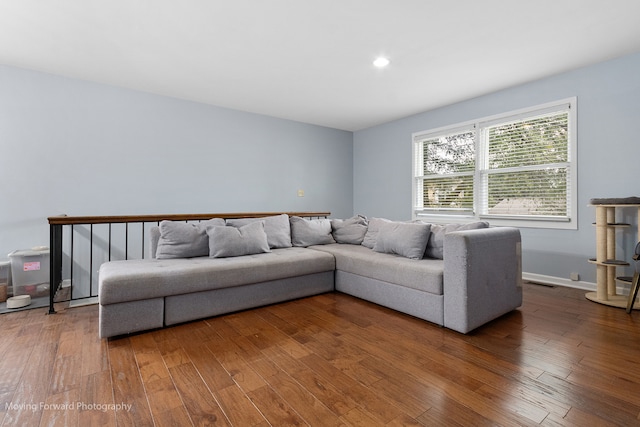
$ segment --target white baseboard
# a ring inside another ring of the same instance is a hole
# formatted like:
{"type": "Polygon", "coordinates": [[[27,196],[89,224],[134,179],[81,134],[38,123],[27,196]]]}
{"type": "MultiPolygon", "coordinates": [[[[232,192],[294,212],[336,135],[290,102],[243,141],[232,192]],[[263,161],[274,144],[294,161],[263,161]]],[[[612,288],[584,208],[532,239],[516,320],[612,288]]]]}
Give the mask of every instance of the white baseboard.
{"type": "Polygon", "coordinates": [[[98,304],[98,298],[97,296],[95,297],[91,297],[74,300],[70,300],[69,307],[77,307],[89,305],[98,304]]]}
{"type": "Polygon", "coordinates": [[[553,276],[541,275],[541,274],[522,272],[523,280],[544,284],[561,286],[580,289],[583,289],[587,291],[596,291],[596,284],[591,282],[579,281],[573,281],[571,280],[553,276]]]}
{"type": "MultiPolygon", "coordinates": [[[[581,281],[574,281],[567,279],[552,276],[548,276],[534,273],[529,273],[523,272],[522,276],[523,280],[541,284],[562,286],[567,287],[581,289],[593,292],[597,290],[597,283],[581,281]]],[[[616,291],[618,295],[629,295],[629,286],[617,284],[616,291]]]]}

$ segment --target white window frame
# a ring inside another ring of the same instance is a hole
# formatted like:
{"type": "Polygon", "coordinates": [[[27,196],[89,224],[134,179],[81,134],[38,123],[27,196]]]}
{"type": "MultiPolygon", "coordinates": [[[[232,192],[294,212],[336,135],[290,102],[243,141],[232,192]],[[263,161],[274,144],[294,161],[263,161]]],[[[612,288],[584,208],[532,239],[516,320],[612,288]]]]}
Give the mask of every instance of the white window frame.
{"type": "Polygon", "coordinates": [[[452,125],[424,131],[417,132],[412,134],[412,206],[413,218],[435,223],[456,222],[466,222],[474,220],[484,220],[489,221],[491,225],[504,226],[558,229],[577,229],[577,198],[578,194],[577,173],[577,98],[573,97],[556,101],[452,125]],[[484,130],[490,126],[516,120],[522,120],[548,113],[568,111],[568,174],[567,178],[568,192],[567,217],[527,217],[491,215],[481,212],[484,203],[482,185],[487,172],[483,170],[488,143],[484,136],[484,130]],[[424,210],[422,198],[422,183],[420,167],[421,163],[422,146],[421,141],[453,133],[459,131],[463,132],[469,129],[475,129],[475,146],[476,150],[474,182],[474,207],[473,214],[442,211],[424,210]]]}

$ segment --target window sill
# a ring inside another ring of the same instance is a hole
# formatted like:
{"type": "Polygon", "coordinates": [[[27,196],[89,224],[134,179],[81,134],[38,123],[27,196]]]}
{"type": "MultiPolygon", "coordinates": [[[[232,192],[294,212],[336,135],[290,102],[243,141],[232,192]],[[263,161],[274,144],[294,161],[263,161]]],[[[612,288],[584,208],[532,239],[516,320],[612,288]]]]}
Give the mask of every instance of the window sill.
{"type": "Polygon", "coordinates": [[[552,229],[577,230],[577,219],[553,220],[546,219],[534,220],[530,220],[514,218],[504,218],[464,215],[429,214],[425,213],[414,212],[413,219],[420,220],[429,223],[443,224],[444,223],[464,223],[476,221],[487,221],[492,226],[506,226],[520,228],[552,229]]]}

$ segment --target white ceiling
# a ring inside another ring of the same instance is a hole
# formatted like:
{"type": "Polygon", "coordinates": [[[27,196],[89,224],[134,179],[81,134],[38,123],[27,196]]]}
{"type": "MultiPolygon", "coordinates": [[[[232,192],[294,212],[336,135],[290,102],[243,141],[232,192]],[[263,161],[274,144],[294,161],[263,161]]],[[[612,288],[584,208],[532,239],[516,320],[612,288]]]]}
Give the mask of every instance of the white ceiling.
{"type": "Polygon", "coordinates": [[[640,0],[214,0],[0,0],[0,63],[236,109],[346,130],[357,130],[597,62],[640,51],[640,0]],[[387,55],[392,63],[385,69],[376,69],[371,62],[379,55],[387,55]]]}

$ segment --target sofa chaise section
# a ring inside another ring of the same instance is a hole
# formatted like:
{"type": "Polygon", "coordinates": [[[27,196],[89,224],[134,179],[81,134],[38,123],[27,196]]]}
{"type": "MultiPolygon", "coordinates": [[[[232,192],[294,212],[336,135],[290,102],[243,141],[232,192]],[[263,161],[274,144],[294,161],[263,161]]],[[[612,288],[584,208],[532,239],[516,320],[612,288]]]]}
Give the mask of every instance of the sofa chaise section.
{"type": "Polygon", "coordinates": [[[200,257],[192,258],[130,260],[109,262],[102,265],[99,272],[100,336],[107,337],[156,328],[178,323],[330,291],[334,289],[333,274],[335,267],[335,258],[330,254],[294,247],[274,250],[270,252],[239,257],[219,258],[200,257]]]}

